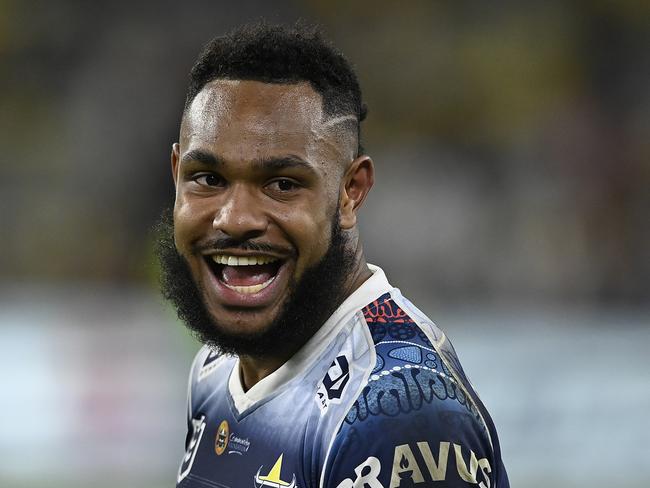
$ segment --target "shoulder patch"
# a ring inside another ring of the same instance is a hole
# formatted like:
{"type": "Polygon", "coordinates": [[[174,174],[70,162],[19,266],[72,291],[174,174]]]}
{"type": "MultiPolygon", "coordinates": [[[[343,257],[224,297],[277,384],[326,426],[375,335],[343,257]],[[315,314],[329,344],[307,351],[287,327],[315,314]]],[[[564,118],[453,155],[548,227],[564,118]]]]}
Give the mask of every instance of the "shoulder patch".
{"type": "Polygon", "coordinates": [[[372,372],[373,375],[382,372],[388,364],[399,365],[423,366],[429,368],[437,368],[440,362],[436,351],[425,333],[397,303],[391,299],[390,294],[386,293],[365,307],[362,311],[376,348],[377,356],[377,362],[372,372]]]}
{"type": "Polygon", "coordinates": [[[218,363],[218,359],[222,356],[218,351],[210,350],[199,371],[197,377],[197,382],[199,382],[211,374],[215,370],[218,363]]]}

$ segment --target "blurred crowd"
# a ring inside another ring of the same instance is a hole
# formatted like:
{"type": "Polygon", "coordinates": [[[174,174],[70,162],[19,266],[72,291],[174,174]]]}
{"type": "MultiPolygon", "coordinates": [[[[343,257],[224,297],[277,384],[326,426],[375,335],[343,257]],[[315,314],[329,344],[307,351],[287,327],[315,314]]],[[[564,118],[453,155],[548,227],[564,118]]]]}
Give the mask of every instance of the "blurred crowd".
{"type": "Polygon", "coordinates": [[[389,269],[397,282],[444,300],[501,299],[578,302],[592,304],[647,304],[650,269],[650,136],[649,3],[607,0],[588,2],[411,2],[363,1],[241,2],[235,9],[230,2],[23,1],[5,0],[0,1],[0,126],[3,251],[0,255],[0,283],[47,282],[154,283],[151,226],[173,197],[169,165],[170,146],[176,139],[188,72],[203,43],[239,23],[260,17],[287,23],[300,17],[321,23],[326,33],[356,66],[370,113],[364,128],[364,145],[377,165],[377,186],[361,216],[367,252],[372,261],[389,269]]]}

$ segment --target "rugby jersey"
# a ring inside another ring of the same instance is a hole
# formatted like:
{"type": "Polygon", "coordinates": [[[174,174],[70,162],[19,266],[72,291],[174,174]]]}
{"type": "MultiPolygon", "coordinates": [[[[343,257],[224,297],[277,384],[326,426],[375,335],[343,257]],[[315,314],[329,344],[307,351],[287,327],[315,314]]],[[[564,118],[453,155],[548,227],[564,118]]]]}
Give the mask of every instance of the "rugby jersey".
{"type": "Polygon", "coordinates": [[[238,358],[201,348],[192,365],[188,390],[188,433],[177,481],[177,488],[317,488],[339,488],[452,487],[509,488],[508,480],[501,458],[499,443],[493,422],[462,369],[452,345],[444,333],[387,281],[383,270],[369,264],[373,275],[348,297],[318,331],[289,361],[245,392],[241,384],[238,358]]]}

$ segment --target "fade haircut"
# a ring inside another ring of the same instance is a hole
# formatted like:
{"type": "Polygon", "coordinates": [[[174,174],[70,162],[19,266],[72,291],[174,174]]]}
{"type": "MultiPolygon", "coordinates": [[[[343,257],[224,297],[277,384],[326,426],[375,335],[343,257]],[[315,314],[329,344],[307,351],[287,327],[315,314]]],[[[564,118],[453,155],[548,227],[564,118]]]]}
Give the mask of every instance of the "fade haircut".
{"type": "Polygon", "coordinates": [[[323,110],[326,116],[352,116],[348,125],[356,134],[358,145],[358,155],[362,153],[360,123],[366,118],[367,108],[363,102],[358,80],[350,64],[345,57],[324,38],[316,26],[298,23],[294,26],[271,25],[262,21],[239,27],[224,36],[215,38],[208,43],[200,54],[190,73],[190,81],[184,106],[186,111],[196,96],[206,84],[216,79],[251,80],[269,83],[288,83],[309,82],[313,89],[322,96],[323,110]]]}

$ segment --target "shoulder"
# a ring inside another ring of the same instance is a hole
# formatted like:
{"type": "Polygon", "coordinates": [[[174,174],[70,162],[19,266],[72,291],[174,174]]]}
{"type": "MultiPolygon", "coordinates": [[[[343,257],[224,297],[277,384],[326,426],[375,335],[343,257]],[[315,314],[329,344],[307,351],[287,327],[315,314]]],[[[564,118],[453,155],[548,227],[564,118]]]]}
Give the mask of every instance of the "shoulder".
{"type": "Polygon", "coordinates": [[[213,350],[204,344],[197,352],[194,357],[191,364],[189,378],[189,383],[192,384],[196,383],[208,376],[214,371],[219,359],[223,357],[221,354],[213,350]]]}
{"type": "Polygon", "coordinates": [[[362,309],[373,342],[376,361],[361,392],[348,410],[336,437],[328,458],[323,486],[340,488],[369,485],[374,488],[408,486],[427,481],[447,481],[439,486],[462,486],[484,482],[483,488],[490,486],[492,468],[495,462],[490,432],[473,392],[450,346],[443,332],[395,290],[382,296],[362,309]]]}
{"type": "Polygon", "coordinates": [[[188,414],[204,401],[205,397],[209,395],[215,387],[214,381],[223,381],[223,375],[215,375],[215,373],[223,364],[232,359],[228,356],[222,354],[204,345],[196,354],[191,365],[188,383],[188,414]]]}
{"type": "Polygon", "coordinates": [[[470,386],[454,353],[442,354],[451,347],[444,333],[396,291],[386,294],[364,307],[363,314],[373,342],[376,359],[365,386],[345,418],[345,422],[351,425],[376,416],[394,418],[406,414],[416,414],[419,410],[436,411],[452,411],[470,415],[480,421],[480,414],[475,403],[469,393],[470,386]]]}

